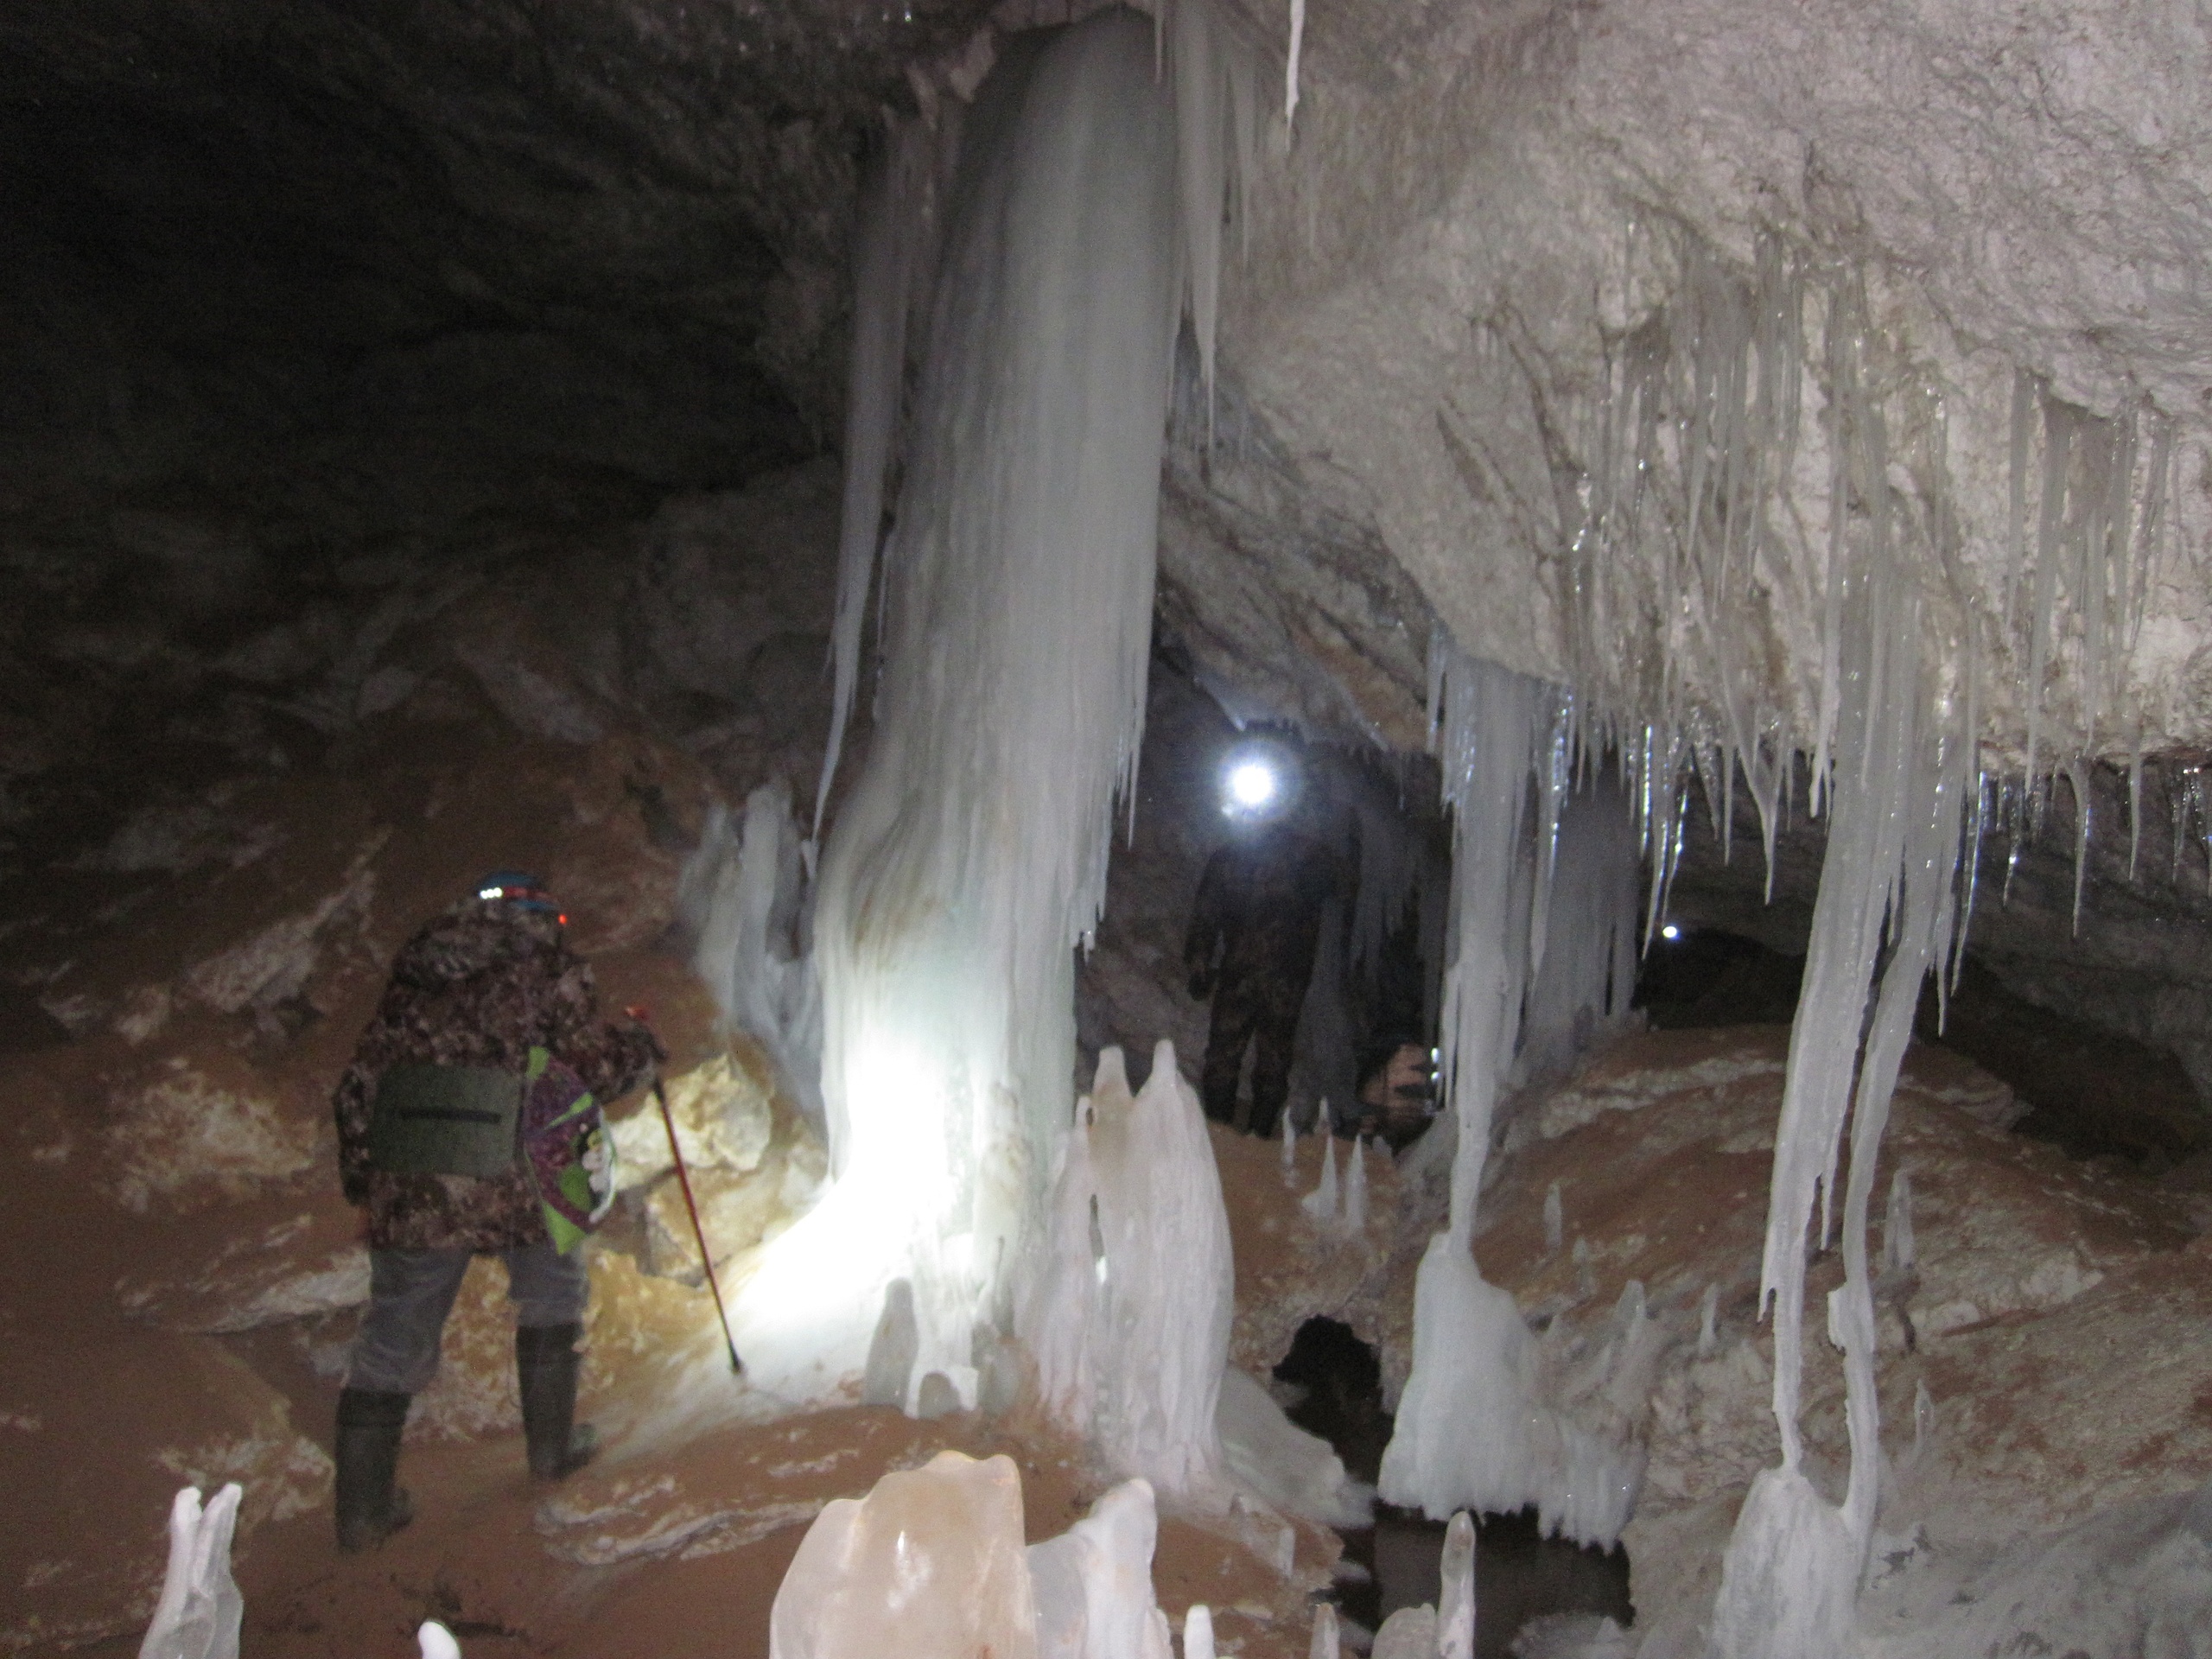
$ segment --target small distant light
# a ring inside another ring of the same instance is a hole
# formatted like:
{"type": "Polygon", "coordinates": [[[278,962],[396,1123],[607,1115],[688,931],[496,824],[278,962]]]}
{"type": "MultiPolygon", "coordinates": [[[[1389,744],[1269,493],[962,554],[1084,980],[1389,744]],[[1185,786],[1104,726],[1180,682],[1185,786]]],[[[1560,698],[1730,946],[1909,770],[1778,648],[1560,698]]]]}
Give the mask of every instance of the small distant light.
{"type": "Polygon", "coordinates": [[[1681,931],[1678,925],[1670,923],[1662,926],[1661,931],[1662,938],[1672,941],[1679,938],[1681,931]]]}
{"type": "Polygon", "coordinates": [[[569,919],[565,913],[558,913],[556,917],[556,925],[565,926],[569,919]]]}
{"type": "Polygon", "coordinates": [[[480,899],[487,901],[499,899],[504,896],[504,888],[498,887],[490,887],[480,890],[478,896],[480,899]]]}

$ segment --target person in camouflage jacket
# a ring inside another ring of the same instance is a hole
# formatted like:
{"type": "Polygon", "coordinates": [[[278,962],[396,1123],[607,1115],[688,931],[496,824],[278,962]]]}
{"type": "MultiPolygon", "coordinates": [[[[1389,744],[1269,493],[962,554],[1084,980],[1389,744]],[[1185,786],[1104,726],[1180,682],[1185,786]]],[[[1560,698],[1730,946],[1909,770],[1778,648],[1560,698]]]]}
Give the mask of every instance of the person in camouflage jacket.
{"type": "Polygon", "coordinates": [[[1234,1123],[1240,1073],[1248,1048],[1254,1052],[1248,1133],[1272,1135],[1287,1092],[1300,1017],[1314,963],[1325,908],[1345,881],[1342,859],[1328,846],[1278,819],[1247,826],[1211,855],[1204,869],[1186,935],[1185,956],[1193,997],[1211,999],[1211,1016],[1199,1090],[1206,1116],[1224,1123],[1234,1123]]]}
{"type": "Polygon", "coordinates": [[[602,1024],[591,966],[569,949],[559,909],[535,877],[500,871],[483,879],[476,893],[423,925],[399,951],[380,1002],[334,1094],[341,1182],[348,1201],[365,1210],[372,1287],[339,1406],[337,1522],[341,1549],[372,1545],[410,1518],[411,1506],[394,1485],[398,1443],[410,1400],[435,1375],[444,1320],[473,1255],[501,1255],[518,1317],[517,1357],[531,1472],[555,1478],[583,1463],[596,1445],[589,1430],[573,1426],[578,1341],[588,1287],[580,1250],[563,1256],[553,1246],[531,1175],[521,1164],[499,1177],[396,1173],[374,1166],[369,1136],[379,1081],[389,1067],[408,1062],[524,1073],[532,1046],[568,1065],[603,1103],[644,1084],[664,1054],[642,1023],[602,1024]]]}

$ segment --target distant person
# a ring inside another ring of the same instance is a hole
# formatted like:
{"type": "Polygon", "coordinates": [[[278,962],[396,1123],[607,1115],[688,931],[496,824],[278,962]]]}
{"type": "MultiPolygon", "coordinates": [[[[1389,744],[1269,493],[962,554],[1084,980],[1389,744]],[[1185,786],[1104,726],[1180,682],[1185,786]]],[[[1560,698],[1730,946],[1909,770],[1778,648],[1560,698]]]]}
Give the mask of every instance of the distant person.
{"type": "Polygon", "coordinates": [[[1364,1077],[1358,1094],[1360,1135],[1380,1135],[1393,1149],[1402,1149],[1426,1130],[1435,1112],[1435,1079],[1432,1052],[1428,1048],[1408,1039],[1394,1043],[1364,1077]]]}
{"type": "MultiPolygon", "coordinates": [[[[501,1255],[518,1319],[516,1356],[529,1465],[534,1477],[558,1479],[591,1458],[597,1437],[573,1422],[588,1277],[576,1242],[591,1220],[563,1211],[563,1192],[586,1192],[593,1178],[611,1183],[601,1125],[597,1170],[559,1171],[550,1185],[526,1141],[549,1089],[560,1087],[582,1111],[634,1089],[664,1055],[642,1024],[600,1024],[593,971],[566,944],[564,915],[536,877],[502,870],[417,931],[399,951],[378,1007],[334,1096],[345,1197],[365,1210],[372,1287],[337,1411],[335,1505],[338,1546],[349,1552],[374,1545],[412,1518],[410,1501],[394,1485],[399,1445],[411,1397],[429,1384],[437,1368],[443,1325],[473,1255],[501,1255]]],[[[588,1134],[576,1142],[581,1163],[594,1157],[588,1134]]]]}
{"type": "Polygon", "coordinates": [[[1207,1116],[1230,1125],[1236,1122],[1239,1077],[1248,1050],[1254,1054],[1248,1132],[1272,1135],[1287,1092],[1300,1014],[1312,974],[1324,911],[1343,882],[1343,861],[1333,850],[1289,822],[1299,780],[1294,762],[1286,752],[1270,746],[1233,754],[1224,777],[1224,811],[1233,823],[1231,839],[1211,855],[1202,874],[1186,937],[1185,954],[1192,995],[1211,1000],[1211,1019],[1200,1091],[1207,1116]]]}

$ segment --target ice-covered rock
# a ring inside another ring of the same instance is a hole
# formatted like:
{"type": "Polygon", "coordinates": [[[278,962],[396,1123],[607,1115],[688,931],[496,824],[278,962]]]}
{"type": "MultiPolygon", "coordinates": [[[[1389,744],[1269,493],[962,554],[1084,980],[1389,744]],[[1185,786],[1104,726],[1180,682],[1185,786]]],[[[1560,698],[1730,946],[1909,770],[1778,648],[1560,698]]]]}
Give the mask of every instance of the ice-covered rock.
{"type": "Polygon", "coordinates": [[[832,1501],[808,1531],[776,1595],[769,1627],[771,1659],[866,1659],[893,1651],[925,1659],[963,1659],[983,1651],[1007,1659],[1038,1659],[1038,1618],[1024,1547],[1020,1478],[1014,1461],[1002,1456],[980,1461],[947,1451],[918,1471],[886,1475],[865,1498],[832,1501]]]}

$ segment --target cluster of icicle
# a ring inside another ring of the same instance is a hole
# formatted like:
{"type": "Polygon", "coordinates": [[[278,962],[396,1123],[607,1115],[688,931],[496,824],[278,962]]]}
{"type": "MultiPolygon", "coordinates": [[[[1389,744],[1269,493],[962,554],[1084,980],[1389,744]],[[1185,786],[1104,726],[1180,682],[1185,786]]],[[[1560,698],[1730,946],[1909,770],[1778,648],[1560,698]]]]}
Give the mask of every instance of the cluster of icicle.
{"type": "Polygon", "coordinates": [[[739,1339],[758,1380],[796,1398],[818,1395],[857,1368],[887,1278],[912,1285],[924,1374],[967,1364],[978,1319],[1007,1328],[1014,1277],[1046,1170],[1072,1116],[1073,953],[1099,915],[1116,796],[1129,799],[1141,733],[1153,596],[1160,472],[1176,330],[1187,308],[1210,372],[1224,220],[1259,121],[1251,60],[1209,4],[1184,0],[1156,22],[1121,9],[1006,43],[971,107],[897,133],[860,245],[836,657],[834,766],[861,679],[867,612],[876,610],[880,664],[873,737],[822,853],[812,931],[823,1009],[823,1081],[834,1183],[819,1207],[772,1247],[738,1311],[739,1339]],[[893,473],[899,482],[887,539],[880,532],[893,473]]]}
{"type": "MultiPolygon", "coordinates": [[[[1440,638],[1431,655],[1440,756],[1455,831],[1450,961],[1445,988],[1441,1072],[1456,1137],[1447,1227],[1432,1240],[1417,1274],[1413,1364],[1380,1475],[1383,1497],[1440,1516],[1464,1507],[1503,1512],[1535,1504],[1548,1530],[1609,1546],[1626,1521],[1640,1485],[1644,1457],[1631,1438],[1598,1431],[1537,1397],[1538,1357],[1510,1293],[1485,1281],[1472,1256],[1473,1220],[1499,1095],[1522,1051],[1557,1054],[1570,1047],[1577,1030],[1625,1014],[1634,979],[1637,890],[1632,822],[1618,793],[1599,788],[1578,796],[1575,779],[1599,770],[1578,743],[1574,699],[1558,690],[1466,656],[1440,638]],[[1554,917],[1561,868],[1575,872],[1567,910],[1554,917]]],[[[1639,1297],[1630,1350],[1649,1347],[1639,1297]]]]}
{"type": "MultiPolygon", "coordinates": [[[[1770,238],[1745,283],[1687,235],[1678,238],[1679,296],[1614,345],[1605,391],[1590,410],[1578,521],[1567,528],[1570,660],[1591,725],[1624,744],[1639,792],[1656,917],[1680,844],[1687,778],[1700,777],[1717,823],[1728,823],[1739,772],[1761,817],[1769,855],[1806,753],[1809,810],[1828,817],[1827,847],[1777,1134],[1762,1286],[1776,1325],[1774,1396],[1783,1461],[1755,1481],[1727,1554],[1712,1639],[1723,1658],[1843,1652],[1872,1535],[1880,1467],[1867,1219],[1877,1152],[1923,979],[1957,972],[1988,815],[2007,798],[1984,778],[1980,741],[1985,677],[2005,664],[2026,680],[2026,783],[2007,814],[2017,834],[2032,830],[2050,750],[2076,794],[2077,859],[2087,853],[2087,755],[2116,730],[2139,735],[2146,719],[2126,669],[2163,537],[2172,440],[2159,424],[2145,453],[2133,414],[2096,420],[2023,378],[2014,395],[2010,560],[1998,594],[1970,590],[1950,495],[1941,398],[1884,353],[1855,273],[1818,271],[1770,238]],[[1845,1283],[1827,1301],[1827,1336],[1844,1351],[1852,1465],[1841,1503],[1830,1503],[1805,1475],[1799,1414],[1808,1252],[1834,1237],[1839,1176],[1845,1283]],[[1775,529],[1796,504],[1809,308],[1820,311],[1827,480],[1825,557],[1813,569],[1775,529]],[[1817,679],[1777,688],[1764,675],[1763,593],[1779,588],[1821,620],[1817,679]]],[[[1467,1325],[1478,1305],[1471,1288],[1434,1317],[1467,1325]]],[[[1462,1147],[1456,1178],[1478,1177],[1482,1148],[1462,1147]]]]}
{"type": "MultiPolygon", "coordinates": [[[[1158,1526],[1153,1491],[1139,1478],[1110,1488],[1065,1534],[1026,1547],[1020,1469],[1005,1455],[978,1461],[949,1450],[919,1470],[885,1475],[865,1498],[832,1500],[808,1530],[778,1592],[770,1617],[770,1659],[875,1659],[885,1653],[991,1654],[997,1659],[1177,1659],[1169,1617],[1155,1600],[1152,1569],[1158,1526]]],[[[1466,1514],[1454,1516],[1443,1548],[1440,1604],[1395,1612],[1377,1634],[1372,1652],[1382,1659],[1472,1659],[1476,1622],[1473,1526],[1466,1514]]],[[[1184,1614],[1180,1659],[1216,1659],[1212,1609],[1197,1603],[1184,1614]]],[[[1309,1659],[1340,1659],[1341,1643],[1333,1605],[1315,1606],[1309,1659]]]]}
{"type": "MultiPolygon", "coordinates": [[[[2131,660],[2172,535],[2173,425],[2147,409],[2094,416],[2022,372],[2012,396],[2009,499],[2002,569],[1985,580],[1962,556],[1942,386],[1872,327],[1861,276],[1763,235],[1748,280],[1688,229],[1637,226],[1629,259],[1663,266],[1673,296],[1608,343],[1600,390],[1563,421],[1574,474],[1560,530],[1560,608],[1569,677],[1590,726],[1619,750],[1635,780],[1658,906],[1679,853],[1688,777],[1700,779],[1717,823],[1732,823],[1738,778],[1757,809],[1770,857],[1809,754],[1810,810],[1821,810],[1847,689],[1843,639],[1850,543],[1911,551],[1931,627],[1947,646],[1940,682],[1978,736],[1983,690],[1999,672],[2017,682],[2026,733],[2016,800],[1977,768],[1969,826],[2007,831],[2013,852],[2038,830],[2058,778],[2070,785],[2080,869],[2090,836],[2088,766],[2098,753],[2130,753],[2131,858],[2139,830],[2143,741],[2165,721],[2159,696],[2131,675],[2131,660]],[[1816,652],[1787,650],[1773,636],[1774,597],[1820,622],[1816,652]],[[1827,462],[1824,484],[1803,465],[1808,422],[1815,425],[1827,462]],[[1783,527],[1826,518],[1826,535],[1800,540],[1783,527]],[[1773,664],[1806,662],[1796,682],[1776,683],[1773,664]]],[[[2212,848],[2212,813],[2194,817],[2212,848]]]]}
{"type": "MultiPolygon", "coordinates": [[[[163,1582],[150,1624],[139,1649],[139,1659],[238,1659],[245,1604],[232,1572],[231,1550],[243,1488],[231,1482],[205,1503],[199,1487],[181,1488],[173,1501],[168,1525],[168,1550],[163,1582]]],[[[416,1632],[421,1659],[460,1659],[460,1648],[445,1625],[427,1620],[416,1632]]]]}

